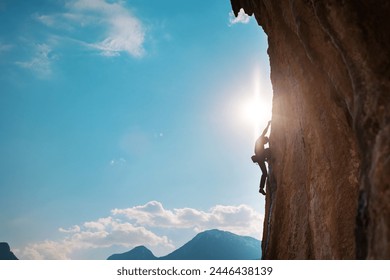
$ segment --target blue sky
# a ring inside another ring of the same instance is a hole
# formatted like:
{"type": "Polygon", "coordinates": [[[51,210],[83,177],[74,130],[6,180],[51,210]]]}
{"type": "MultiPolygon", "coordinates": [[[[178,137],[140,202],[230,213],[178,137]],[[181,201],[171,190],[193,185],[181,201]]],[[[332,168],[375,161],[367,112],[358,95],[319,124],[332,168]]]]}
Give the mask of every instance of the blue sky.
{"type": "Polygon", "coordinates": [[[125,251],[142,242],[157,254],[164,254],[181,245],[199,231],[211,228],[220,228],[261,238],[262,216],[264,212],[264,199],[257,193],[260,171],[250,160],[256,135],[270,117],[271,90],[269,76],[266,37],[253,19],[241,14],[237,20],[232,15],[229,1],[216,0],[204,2],[191,1],[42,0],[32,1],[0,0],[0,205],[1,241],[7,241],[20,258],[105,258],[111,253],[125,251]]]}

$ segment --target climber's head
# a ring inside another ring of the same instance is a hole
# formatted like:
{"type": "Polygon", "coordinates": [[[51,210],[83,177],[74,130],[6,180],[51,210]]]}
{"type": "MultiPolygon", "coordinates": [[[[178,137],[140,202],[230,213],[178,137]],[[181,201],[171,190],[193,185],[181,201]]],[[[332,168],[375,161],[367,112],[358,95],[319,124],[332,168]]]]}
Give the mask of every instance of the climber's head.
{"type": "Polygon", "coordinates": [[[267,144],[269,142],[269,138],[266,136],[264,136],[264,144],[267,144]]]}

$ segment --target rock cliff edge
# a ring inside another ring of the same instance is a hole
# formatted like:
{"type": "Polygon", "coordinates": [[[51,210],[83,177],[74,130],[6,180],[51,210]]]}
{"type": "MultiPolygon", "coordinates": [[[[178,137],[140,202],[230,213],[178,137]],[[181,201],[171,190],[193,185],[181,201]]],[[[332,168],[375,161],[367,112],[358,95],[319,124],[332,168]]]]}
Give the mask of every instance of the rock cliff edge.
{"type": "Polygon", "coordinates": [[[266,200],[266,211],[262,246],[264,259],[390,259],[390,58],[390,3],[386,0],[371,1],[337,0],[318,1],[314,0],[230,0],[236,16],[242,7],[248,15],[253,15],[268,36],[268,51],[271,68],[271,79],[274,91],[272,129],[270,137],[270,146],[272,153],[266,200]]]}

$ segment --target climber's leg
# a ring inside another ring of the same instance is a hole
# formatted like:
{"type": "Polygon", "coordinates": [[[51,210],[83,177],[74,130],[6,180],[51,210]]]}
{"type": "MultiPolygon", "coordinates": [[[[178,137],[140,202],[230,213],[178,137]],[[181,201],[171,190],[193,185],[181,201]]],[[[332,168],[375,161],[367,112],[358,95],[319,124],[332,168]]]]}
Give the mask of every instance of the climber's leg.
{"type": "Polygon", "coordinates": [[[264,196],[265,194],[264,189],[265,183],[267,176],[267,171],[264,161],[260,161],[259,164],[260,168],[262,172],[262,174],[260,182],[259,192],[263,194],[264,196]]]}

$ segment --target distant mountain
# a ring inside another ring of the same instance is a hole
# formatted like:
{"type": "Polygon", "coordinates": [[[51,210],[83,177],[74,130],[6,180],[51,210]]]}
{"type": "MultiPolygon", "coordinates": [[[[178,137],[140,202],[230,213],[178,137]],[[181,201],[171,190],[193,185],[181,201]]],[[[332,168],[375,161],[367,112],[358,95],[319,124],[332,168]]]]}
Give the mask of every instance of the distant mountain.
{"type": "Polygon", "coordinates": [[[178,249],[164,257],[160,258],[167,260],[238,260],[259,259],[261,258],[260,241],[251,237],[237,235],[230,232],[218,230],[214,229],[215,230],[209,230],[198,234],[190,241],[178,249]]]}
{"type": "Polygon", "coordinates": [[[8,243],[4,242],[0,242],[0,260],[18,260],[18,259],[13,253],[10,249],[10,247],[8,243]]]}
{"type": "Polygon", "coordinates": [[[159,259],[155,256],[154,256],[152,252],[144,246],[139,246],[127,252],[120,254],[114,254],[109,257],[108,260],[154,260],[159,259]]]}
{"type": "Polygon", "coordinates": [[[137,247],[130,251],[122,254],[116,254],[109,257],[108,259],[135,260],[154,260],[158,259],[165,260],[244,260],[261,259],[261,244],[259,240],[251,237],[237,235],[230,232],[213,229],[197,234],[193,239],[178,249],[167,255],[159,258],[155,257],[152,252],[143,246],[137,247]]]}

